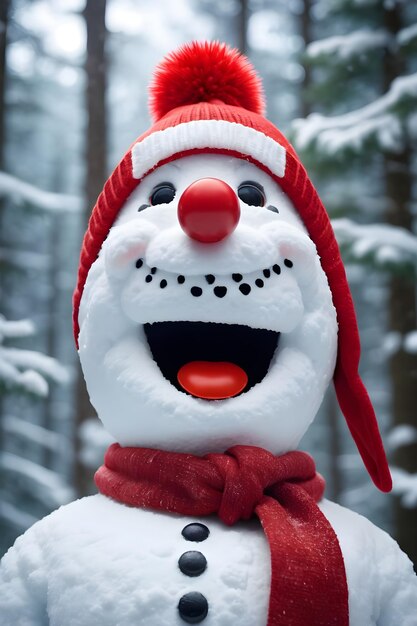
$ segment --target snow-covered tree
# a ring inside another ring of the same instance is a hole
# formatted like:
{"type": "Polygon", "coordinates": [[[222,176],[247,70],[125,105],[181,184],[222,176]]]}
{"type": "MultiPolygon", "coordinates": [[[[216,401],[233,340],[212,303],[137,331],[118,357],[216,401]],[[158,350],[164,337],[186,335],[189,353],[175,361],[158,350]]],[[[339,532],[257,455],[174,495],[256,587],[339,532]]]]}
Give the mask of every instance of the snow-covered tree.
{"type": "MultiPolygon", "coordinates": [[[[12,321],[0,314],[0,537],[0,552],[9,546],[14,538],[39,518],[73,497],[73,492],[68,483],[66,463],[72,444],[53,399],[56,392],[53,384],[49,389],[49,381],[60,384],[69,382],[69,370],[61,365],[57,359],[42,353],[39,349],[40,343],[36,336],[34,323],[27,319],[12,321]]],[[[0,268],[2,273],[1,308],[10,312],[21,298],[25,303],[31,292],[25,279],[29,276],[35,288],[42,289],[59,259],[48,254],[48,247],[11,245],[15,236],[15,232],[3,230],[0,251],[0,268]],[[13,287],[21,281],[26,286],[27,294],[21,293],[13,287]],[[6,231],[10,238],[7,242],[6,231]]],[[[44,191],[9,174],[0,171],[0,197],[7,215],[13,211],[24,214],[31,223],[35,214],[48,216],[46,222],[78,213],[80,205],[78,198],[44,191]]],[[[46,302],[53,302],[52,311],[57,308],[56,291],[46,302]]],[[[54,333],[54,321],[48,316],[49,325],[48,336],[54,333]]],[[[6,219],[3,224],[10,227],[10,222],[6,219]]]]}
{"type": "Polygon", "coordinates": [[[17,0],[9,0],[5,55],[4,140],[0,147],[3,158],[0,175],[0,287],[1,339],[0,446],[2,483],[0,517],[1,552],[29,525],[72,497],[69,482],[72,468],[73,440],[71,385],[48,384],[61,381],[65,371],[59,363],[66,363],[65,372],[68,379],[68,367],[74,359],[71,331],[71,294],[78,250],[79,180],[80,111],[77,102],[80,71],[74,62],[57,52],[57,40],[72,51],[74,43],[74,25],[82,18],[66,15],[70,3],[17,0]]]}
{"type": "MultiPolygon", "coordinates": [[[[60,476],[40,463],[29,459],[28,449],[35,447],[41,459],[44,451],[52,446],[56,450],[64,450],[65,442],[59,435],[37,424],[25,420],[11,412],[1,415],[0,434],[1,445],[0,454],[0,511],[1,547],[5,548],[12,538],[29,527],[37,519],[51,509],[69,501],[72,495],[72,491],[60,476]]],[[[25,349],[14,344],[34,334],[35,330],[31,320],[8,321],[0,314],[0,397],[10,394],[25,394],[45,398],[49,392],[48,379],[61,384],[68,381],[68,371],[55,359],[33,350],[25,349]]]]}

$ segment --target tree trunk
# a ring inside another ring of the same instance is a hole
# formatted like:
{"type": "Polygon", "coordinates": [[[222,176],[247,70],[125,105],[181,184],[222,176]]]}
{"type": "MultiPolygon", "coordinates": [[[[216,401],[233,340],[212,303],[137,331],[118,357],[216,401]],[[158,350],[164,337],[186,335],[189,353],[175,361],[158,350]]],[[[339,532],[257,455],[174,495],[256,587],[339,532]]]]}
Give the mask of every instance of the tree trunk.
{"type": "Polygon", "coordinates": [[[106,0],[87,0],[84,14],[87,30],[87,44],[86,73],[87,78],[86,91],[86,101],[88,120],[86,154],[87,167],[86,188],[87,212],[85,216],[85,224],[86,226],[90,212],[104,184],[107,174],[107,139],[106,98],[106,83],[107,65],[105,53],[106,30],[105,23],[106,0]]]}
{"type": "MultiPolygon", "coordinates": [[[[0,5],[0,170],[4,170],[5,138],[5,94],[6,72],[6,60],[7,38],[9,11],[9,0],[1,0],[0,5]]],[[[4,199],[0,197],[0,247],[3,240],[1,233],[4,233],[4,220],[3,216],[4,208],[4,199]]],[[[3,430],[2,426],[3,408],[3,400],[0,394],[0,451],[3,447],[3,430]]],[[[2,306],[0,313],[6,314],[5,305],[5,299],[3,296],[3,281],[1,277],[2,271],[0,271],[0,299],[2,306]]]]}
{"type": "MultiPolygon", "coordinates": [[[[85,69],[87,81],[86,86],[87,128],[86,159],[86,210],[83,226],[86,228],[91,210],[104,184],[107,174],[107,131],[106,108],[106,74],[107,67],[105,51],[106,33],[105,21],[106,5],[106,0],[87,0],[84,12],[87,34],[87,53],[85,69]]],[[[76,453],[75,485],[78,493],[81,497],[90,491],[91,477],[82,464],[79,456],[80,446],[79,429],[86,419],[96,414],[90,402],[81,370],[79,370],[77,389],[76,453]]]]}
{"type": "MultiPolygon", "coordinates": [[[[312,32],[312,20],[311,16],[312,0],[303,0],[303,9],[300,14],[299,19],[299,30],[304,43],[303,53],[305,53],[307,47],[313,39],[312,32]]],[[[301,84],[300,99],[300,115],[304,118],[308,116],[311,112],[311,103],[308,94],[308,90],[311,85],[312,79],[312,73],[310,64],[303,62],[304,76],[301,84]]]]}
{"type": "MultiPolygon", "coordinates": [[[[384,164],[386,191],[389,207],[386,214],[386,221],[390,224],[413,231],[413,217],[410,210],[412,197],[411,147],[407,144],[406,133],[404,132],[405,144],[400,152],[387,152],[384,156],[384,164]]],[[[391,357],[389,365],[392,389],[392,418],[394,427],[405,424],[417,427],[417,355],[408,353],[402,347],[391,357]]],[[[417,317],[416,304],[415,276],[393,275],[389,282],[389,330],[397,332],[403,337],[408,333],[415,330],[417,317]]],[[[401,547],[417,567],[417,508],[411,509],[402,506],[400,500],[396,499],[395,511],[396,537],[401,547]]],[[[405,61],[394,47],[389,47],[386,52],[384,62],[384,92],[388,89],[394,79],[406,71],[405,61]]],[[[395,453],[394,464],[410,473],[417,474],[417,444],[404,445],[395,453]]],[[[400,4],[393,4],[391,8],[384,8],[385,27],[394,38],[403,26],[400,4]]]]}
{"type": "Polygon", "coordinates": [[[247,34],[247,30],[249,13],[249,5],[248,7],[249,0],[239,0],[239,4],[240,8],[238,20],[238,47],[241,53],[247,54],[248,50],[247,34]]]}
{"type": "Polygon", "coordinates": [[[4,154],[5,132],[5,93],[6,71],[6,57],[7,35],[8,25],[9,7],[10,5],[9,0],[2,0],[0,3],[0,170],[4,170],[4,154]]]}

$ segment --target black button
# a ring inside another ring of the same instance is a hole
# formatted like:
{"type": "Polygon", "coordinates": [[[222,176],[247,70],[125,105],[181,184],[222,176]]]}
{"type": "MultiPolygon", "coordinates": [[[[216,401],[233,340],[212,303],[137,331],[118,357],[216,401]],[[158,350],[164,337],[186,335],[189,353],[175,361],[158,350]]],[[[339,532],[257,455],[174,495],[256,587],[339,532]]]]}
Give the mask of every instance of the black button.
{"type": "Polygon", "coordinates": [[[182,531],[182,535],[187,541],[200,542],[205,541],[208,537],[210,532],[207,526],[201,523],[191,523],[184,527],[182,531]]]}
{"type": "Polygon", "coordinates": [[[208,613],[208,602],[204,595],[198,592],[190,592],[181,597],[178,606],[179,616],[187,623],[194,624],[202,622],[206,617],[208,613]]]}
{"type": "Polygon", "coordinates": [[[195,577],[201,575],[205,570],[207,566],[207,561],[205,557],[201,552],[197,551],[188,551],[183,553],[179,559],[178,564],[181,571],[184,574],[191,577],[195,577]]]}
{"type": "Polygon", "coordinates": [[[214,289],[214,293],[217,297],[222,298],[226,295],[227,292],[227,288],[223,286],[216,286],[214,289]]]}

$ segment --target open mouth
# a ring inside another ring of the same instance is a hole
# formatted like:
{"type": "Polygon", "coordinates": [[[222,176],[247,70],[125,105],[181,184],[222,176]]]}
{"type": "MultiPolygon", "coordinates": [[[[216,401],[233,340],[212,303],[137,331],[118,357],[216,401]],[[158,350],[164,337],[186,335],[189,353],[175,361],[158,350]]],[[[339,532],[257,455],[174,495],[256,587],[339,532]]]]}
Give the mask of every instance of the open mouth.
{"type": "Polygon", "coordinates": [[[234,396],[247,391],[263,380],[267,373],[273,356],[278,344],[280,333],[269,330],[251,328],[245,325],[196,322],[157,322],[152,324],[148,323],[144,325],[145,334],[153,357],[164,377],[179,390],[204,399],[222,399],[234,396]],[[226,371],[230,383],[222,383],[222,389],[216,394],[211,392],[207,395],[207,383],[210,388],[215,388],[220,375],[226,371]],[[192,373],[194,382],[191,386],[184,383],[180,373],[186,370],[192,373]],[[204,371],[205,382],[201,382],[202,367],[204,371]],[[236,383],[236,373],[240,383],[236,383]]]}

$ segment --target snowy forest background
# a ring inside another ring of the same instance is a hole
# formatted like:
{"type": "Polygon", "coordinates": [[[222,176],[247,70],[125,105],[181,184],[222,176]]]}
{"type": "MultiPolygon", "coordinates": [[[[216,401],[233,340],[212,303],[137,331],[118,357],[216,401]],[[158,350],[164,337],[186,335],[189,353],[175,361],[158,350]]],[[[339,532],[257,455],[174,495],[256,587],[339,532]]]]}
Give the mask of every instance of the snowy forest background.
{"type": "Polygon", "coordinates": [[[417,565],[417,332],[416,328],[417,206],[417,2],[405,0],[0,0],[0,555],[34,522],[68,501],[94,491],[92,476],[109,441],[87,400],[72,336],[71,304],[82,234],[90,211],[106,177],[134,139],[150,125],[147,107],[147,88],[153,68],[168,51],[191,39],[220,39],[240,48],[249,56],[263,78],[268,105],[268,117],[292,139],[330,213],[346,264],[357,308],[363,347],[361,371],[376,408],[394,477],[393,495],[378,494],[364,470],[331,390],[316,421],[300,447],[311,451],[328,482],[327,496],[362,513],[393,534],[417,565]]]}

